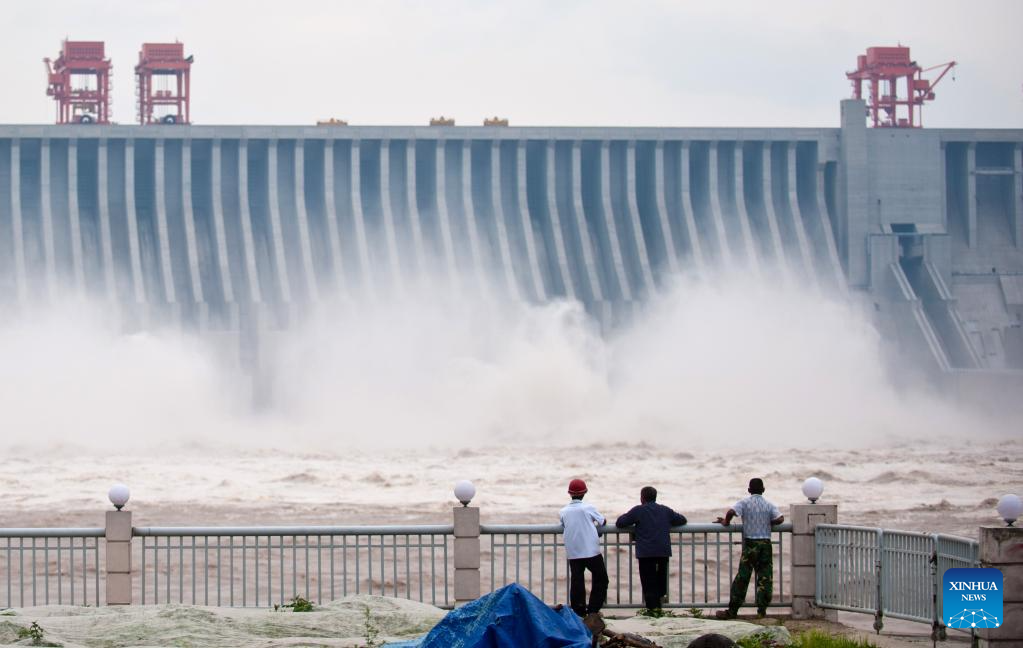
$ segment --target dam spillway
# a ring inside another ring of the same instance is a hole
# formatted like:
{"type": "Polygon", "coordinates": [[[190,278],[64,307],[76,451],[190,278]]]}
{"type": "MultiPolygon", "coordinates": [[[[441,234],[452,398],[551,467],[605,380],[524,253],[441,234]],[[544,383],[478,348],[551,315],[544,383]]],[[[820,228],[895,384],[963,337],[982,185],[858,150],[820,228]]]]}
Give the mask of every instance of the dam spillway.
{"type": "Polygon", "coordinates": [[[537,302],[557,297],[576,298],[595,309],[641,300],[670,272],[712,265],[752,268],[774,261],[805,277],[838,286],[842,277],[824,201],[826,164],[817,163],[826,132],[774,133],[792,139],[726,140],[691,134],[620,132],[539,132],[529,129],[449,129],[326,129],[193,128],[147,130],[107,128],[114,132],[55,133],[3,141],[10,200],[5,220],[10,263],[4,270],[6,298],[76,289],[156,312],[180,311],[187,320],[208,309],[213,320],[235,308],[243,311],[258,303],[282,314],[337,290],[383,290],[434,261],[445,274],[469,277],[483,271],[495,273],[502,291],[537,302]]]}
{"type": "Polygon", "coordinates": [[[881,333],[937,371],[1023,368],[1023,131],[971,129],[867,129],[862,101],[843,101],[840,128],[674,128],[267,126],[0,126],[0,302],[4,307],[77,295],[108,301],[133,328],[168,322],[203,331],[236,331],[253,325],[282,330],[316,303],[337,295],[399,290],[407,279],[428,272],[525,300],[577,299],[605,326],[613,326],[676,274],[736,270],[793,279],[826,293],[851,294],[873,301],[881,333]]]}

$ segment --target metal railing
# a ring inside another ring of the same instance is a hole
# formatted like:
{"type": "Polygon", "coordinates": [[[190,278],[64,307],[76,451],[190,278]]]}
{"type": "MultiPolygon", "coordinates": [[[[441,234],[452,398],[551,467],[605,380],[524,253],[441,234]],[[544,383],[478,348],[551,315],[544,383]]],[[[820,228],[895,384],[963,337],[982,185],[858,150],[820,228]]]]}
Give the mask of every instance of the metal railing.
{"type": "MultiPolygon", "coordinates": [[[[139,527],[132,529],[133,600],[143,604],[170,603],[227,606],[268,606],[285,604],[297,597],[320,603],[351,594],[374,594],[405,598],[443,607],[452,607],[453,525],[422,525],[412,526],[139,527]]],[[[104,528],[81,529],[0,529],[0,586],[6,585],[5,607],[49,604],[102,605],[104,554],[100,549],[104,528]]],[[[481,527],[481,590],[489,592],[515,580],[549,603],[565,602],[569,592],[568,571],[560,525],[485,525],[481,527]]],[[[741,526],[693,524],[672,529],[673,557],[669,566],[669,607],[711,607],[727,605],[730,583],[741,554],[741,526]]],[[[610,579],[608,607],[640,607],[643,601],[630,531],[604,526],[601,541],[610,579]]],[[[789,524],[776,527],[773,535],[775,596],[772,606],[790,605],[786,535],[792,530],[789,524]]]]}
{"type": "Polygon", "coordinates": [[[423,525],[419,526],[282,526],[260,527],[135,527],[134,536],[141,539],[134,550],[140,558],[137,587],[141,604],[176,603],[225,606],[270,606],[288,603],[298,596],[318,603],[353,594],[373,594],[411,599],[441,607],[451,607],[449,556],[453,529],[452,525],[423,525]]]}
{"type": "MultiPolygon", "coordinates": [[[[561,537],[563,529],[560,525],[482,525],[480,534],[490,538],[481,542],[481,559],[482,591],[491,591],[511,582],[518,582],[548,603],[566,602],[569,589],[569,572],[561,537]]],[[[669,563],[668,606],[678,608],[727,607],[731,581],[739,562],[742,547],[741,526],[724,527],[708,523],[672,528],[673,556],[669,563]]],[[[643,600],[630,530],[606,526],[600,529],[602,547],[610,581],[606,607],[643,607],[643,600]]],[[[788,582],[786,535],[791,534],[792,524],[775,526],[772,536],[775,593],[771,606],[791,606],[791,595],[786,593],[788,582]]],[[[754,587],[747,594],[752,599],[754,587]]]]}
{"type": "Polygon", "coordinates": [[[874,629],[881,631],[884,616],[931,624],[933,638],[945,638],[945,629],[942,619],[942,579],[946,570],[955,567],[978,567],[978,541],[946,535],[918,533],[842,525],[818,524],[815,531],[816,551],[816,602],[819,607],[875,614],[874,629]]]}
{"type": "Polygon", "coordinates": [[[0,528],[0,576],[5,581],[0,587],[1,607],[21,607],[52,604],[97,605],[101,603],[101,573],[99,541],[105,534],[104,528],[0,528]]]}

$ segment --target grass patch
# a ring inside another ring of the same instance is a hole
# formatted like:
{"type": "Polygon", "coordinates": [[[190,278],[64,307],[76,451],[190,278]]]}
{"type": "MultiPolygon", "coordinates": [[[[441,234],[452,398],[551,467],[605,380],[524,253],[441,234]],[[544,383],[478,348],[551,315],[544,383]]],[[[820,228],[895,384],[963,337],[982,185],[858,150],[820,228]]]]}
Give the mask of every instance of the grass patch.
{"type": "Polygon", "coordinates": [[[637,611],[637,615],[652,618],[677,617],[678,615],[669,609],[651,609],[643,608],[637,611]]]}
{"type": "Polygon", "coordinates": [[[865,639],[858,639],[834,635],[818,630],[811,630],[794,636],[791,645],[794,648],[876,648],[877,645],[865,639]]]}
{"type": "MultiPolygon", "coordinates": [[[[819,630],[811,630],[793,636],[788,648],[877,648],[876,644],[864,639],[858,639],[835,635],[819,630]]],[[[735,640],[737,645],[743,648],[775,648],[781,646],[770,633],[758,632],[735,640]]]]}
{"type": "Polygon", "coordinates": [[[28,628],[22,628],[18,630],[18,636],[19,640],[29,640],[31,646],[43,646],[58,647],[62,644],[48,642],[45,637],[45,630],[34,620],[28,628]]]}
{"type": "Polygon", "coordinates": [[[295,595],[289,603],[278,604],[274,604],[274,611],[283,611],[286,609],[290,609],[294,612],[310,612],[314,611],[314,605],[308,600],[301,596],[295,595]]]}
{"type": "Polygon", "coordinates": [[[781,645],[776,640],[773,634],[766,632],[757,632],[735,640],[737,645],[741,648],[775,648],[781,645]]]}

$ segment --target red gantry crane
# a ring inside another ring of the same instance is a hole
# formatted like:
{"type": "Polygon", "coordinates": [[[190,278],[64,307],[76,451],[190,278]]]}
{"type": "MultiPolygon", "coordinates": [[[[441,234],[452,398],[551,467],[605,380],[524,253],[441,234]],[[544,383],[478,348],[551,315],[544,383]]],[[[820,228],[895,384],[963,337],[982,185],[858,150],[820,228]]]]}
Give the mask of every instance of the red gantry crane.
{"type": "Polygon", "coordinates": [[[845,75],[852,81],[855,99],[863,99],[863,83],[868,83],[869,96],[867,100],[868,116],[874,127],[922,127],[922,108],[924,103],[935,98],[934,88],[957,63],[952,61],[928,68],[921,68],[910,56],[910,48],[899,45],[895,47],[869,47],[865,54],[857,56],[857,69],[845,75]],[[932,81],[922,78],[922,74],[941,68],[941,73],[932,81]]]}
{"type": "Polygon", "coordinates": [[[137,87],[137,102],[139,123],[144,125],[156,123],[169,124],[190,124],[190,70],[193,60],[192,56],[185,57],[183,43],[144,43],[139,54],[139,61],[135,68],[137,87]]]}
{"type": "Polygon", "coordinates": [[[53,97],[57,105],[57,124],[82,123],[108,124],[110,119],[110,82],[112,71],[111,61],[105,57],[105,43],[98,41],[72,41],[64,39],[61,52],[55,61],[44,57],[48,80],[47,95],[53,97]]]}

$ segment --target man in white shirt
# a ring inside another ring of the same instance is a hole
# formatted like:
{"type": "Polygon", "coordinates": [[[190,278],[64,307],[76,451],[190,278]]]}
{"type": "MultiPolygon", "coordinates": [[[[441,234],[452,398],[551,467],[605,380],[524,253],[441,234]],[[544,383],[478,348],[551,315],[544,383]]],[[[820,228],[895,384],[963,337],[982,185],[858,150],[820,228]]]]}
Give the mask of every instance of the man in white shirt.
{"type": "Polygon", "coordinates": [[[570,606],[581,617],[599,612],[605,601],[609,581],[603,557],[600,550],[597,527],[606,525],[606,520],[593,506],[582,501],[587,489],[585,482],[581,479],[572,479],[569,485],[568,492],[573,500],[560,510],[560,521],[564,528],[563,538],[570,569],[570,606]],[[584,577],[585,569],[591,572],[591,589],[588,605],[586,601],[586,591],[584,577]]]}
{"type": "Polygon", "coordinates": [[[727,527],[735,516],[742,517],[743,548],[736,576],[731,585],[729,606],[728,610],[717,611],[716,617],[726,619],[735,618],[746,597],[750,578],[754,571],[756,575],[755,588],[755,599],[758,617],[765,616],[767,607],[771,601],[773,592],[773,550],[771,540],[772,525],[782,524],[784,519],[776,505],[762,497],[765,489],[762,479],[754,478],[749,481],[748,491],[751,495],[739,501],[727,511],[724,518],[717,518],[717,522],[727,527]]]}

